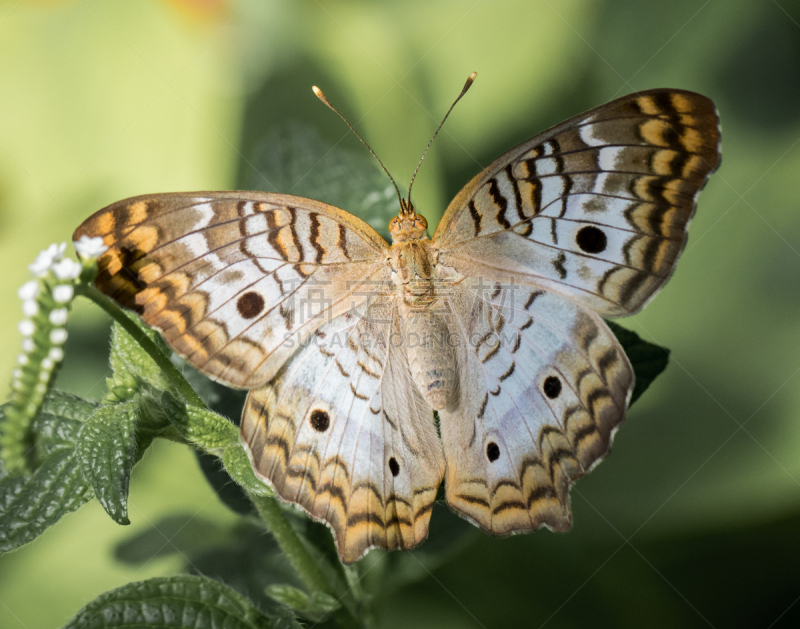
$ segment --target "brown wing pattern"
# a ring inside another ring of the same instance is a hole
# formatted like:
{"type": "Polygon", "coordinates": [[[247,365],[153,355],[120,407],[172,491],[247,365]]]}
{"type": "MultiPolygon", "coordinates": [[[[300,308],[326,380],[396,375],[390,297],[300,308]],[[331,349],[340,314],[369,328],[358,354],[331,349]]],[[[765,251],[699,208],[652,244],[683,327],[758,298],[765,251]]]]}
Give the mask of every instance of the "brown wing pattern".
{"type": "Polygon", "coordinates": [[[203,192],[156,195],[127,199],[104,208],[85,221],[74,234],[75,241],[82,236],[102,237],[109,250],[98,259],[97,288],[140,314],[146,323],[160,330],[174,350],[210,376],[230,386],[249,388],[262,384],[273,376],[291,353],[284,343],[285,338],[307,336],[326,320],[364,302],[370,284],[382,282],[389,272],[386,242],[365,223],[340,209],[305,198],[255,192],[203,192]]]}
{"type": "Polygon", "coordinates": [[[270,484],[281,498],[301,506],[309,515],[332,526],[341,559],[347,564],[357,560],[370,548],[413,548],[426,538],[433,503],[444,472],[442,449],[432,421],[432,411],[412,382],[405,348],[389,342],[392,334],[402,333],[393,297],[380,297],[371,304],[366,318],[348,313],[317,329],[308,345],[299,349],[272,380],[249,394],[242,421],[242,435],[258,476],[270,484]]]}
{"type": "Polygon", "coordinates": [[[484,293],[470,286],[478,283],[465,279],[453,287],[452,306],[455,330],[469,342],[459,343],[462,384],[460,401],[456,409],[440,411],[441,431],[447,465],[446,492],[447,503],[491,534],[502,535],[547,526],[558,531],[570,528],[569,486],[585,474],[608,452],[614,431],[624,419],[627,402],[634,383],[633,371],[618,341],[599,317],[550,292],[518,286],[512,291],[490,290],[484,293]]]}
{"type": "Polygon", "coordinates": [[[718,119],[712,101],[698,94],[676,90],[652,90],[618,99],[557,126],[506,153],[476,177],[453,200],[433,236],[440,253],[440,262],[470,277],[515,277],[569,296],[605,316],[623,316],[639,310],[668,279],[685,244],[687,226],[696,208],[695,198],[719,163],[718,119]]]}

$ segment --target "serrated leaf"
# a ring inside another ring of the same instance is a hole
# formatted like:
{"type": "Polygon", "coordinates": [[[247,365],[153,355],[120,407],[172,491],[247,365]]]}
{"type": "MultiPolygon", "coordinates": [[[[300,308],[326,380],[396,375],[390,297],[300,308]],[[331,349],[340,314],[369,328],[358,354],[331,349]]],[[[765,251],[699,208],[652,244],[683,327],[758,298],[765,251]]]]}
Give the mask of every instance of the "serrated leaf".
{"type": "Polygon", "coordinates": [[[320,614],[325,614],[341,608],[340,602],[330,595],[323,592],[316,591],[312,593],[309,599],[309,604],[306,610],[308,612],[320,614]]]}
{"type": "Polygon", "coordinates": [[[624,348],[634,370],[636,381],[629,405],[629,408],[637,400],[652,383],[668,366],[670,350],[661,346],[643,340],[636,333],[608,320],[607,323],[624,348]]]}
{"type": "Polygon", "coordinates": [[[186,420],[181,419],[186,413],[187,404],[177,396],[167,391],[159,391],[145,385],[140,391],[140,418],[137,432],[141,441],[145,437],[153,438],[172,426],[174,422],[181,422],[186,420]]]}
{"type": "Polygon", "coordinates": [[[131,471],[135,461],[137,448],[136,425],[139,414],[139,400],[129,400],[125,402],[99,408],[84,424],[80,431],[76,445],[76,455],[84,478],[91,486],[97,499],[112,519],[123,525],[130,523],[127,513],[127,501],[131,471]]]}
{"type": "Polygon", "coordinates": [[[129,584],[101,595],[85,607],[66,625],[64,629],[153,629],[157,628],[192,629],[299,629],[300,625],[288,614],[273,618],[264,615],[239,593],[216,581],[198,576],[183,575],[179,576],[157,578],[129,584]]]}
{"type": "Polygon", "coordinates": [[[75,452],[75,443],[84,421],[95,412],[96,405],[71,395],[54,391],[48,394],[32,425],[37,442],[38,465],[32,474],[9,474],[0,471],[0,552],[13,550],[36,538],[65,515],[74,511],[93,497],[91,486],[84,480],[75,452]]]}
{"type": "Polygon", "coordinates": [[[315,592],[310,595],[303,591],[290,585],[280,584],[274,584],[266,587],[265,592],[270,598],[307,616],[320,617],[338,609],[342,606],[334,597],[322,592],[315,592]]]}
{"type": "Polygon", "coordinates": [[[276,584],[268,586],[264,592],[271,598],[291,608],[298,610],[306,609],[310,600],[309,595],[299,589],[292,586],[281,584],[276,584]]]}
{"type": "Polygon", "coordinates": [[[187,406],[185,413],[172,417],[172,424],[187,441],[209,452],[220,452],[227,447],[239,444],[238,431],[237,427],[230,421],[213,411],[192,406],[187,406]]]}
{"type": "Polygon", "coordinates": [[[224,452],[223,457],[223,463],[231,478],[248,492],[256,495],[268,497],[274,496],[274,492],[264,483],[256,477],[249,459],[241,445],[229,446],[224,452]]]}
{"type": "MultiPolygon", "coordinates": [[[[133,338],[122,326],[115,322],[112,329],[110,363],[115,376],[111,379],[115,382],[119,381],[124,386],[129,386],[130,375],[138,381],[144,382],[161,391],[169,390],[171,386],[168,379],[161,369],[145,350],[141,346],[138,340],[133,338]]],[[[154,330],[144,325],[138,317],[131,313],[124,313],[134,322],[141,333],[149,339],[168,356],[170,352],[159,334],[154,330]]]]}

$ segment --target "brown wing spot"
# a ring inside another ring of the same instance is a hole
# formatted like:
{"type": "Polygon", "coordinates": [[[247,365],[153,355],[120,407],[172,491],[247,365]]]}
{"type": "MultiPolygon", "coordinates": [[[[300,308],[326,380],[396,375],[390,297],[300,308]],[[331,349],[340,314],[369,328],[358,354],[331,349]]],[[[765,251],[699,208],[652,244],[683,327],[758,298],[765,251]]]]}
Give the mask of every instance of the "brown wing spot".
{"type": "MultiPolygon", "coordinates": [[[[483,418],[486,408],[488,401],[488,393],[485,395],[478,413],[478,419],[483,419],[483,418]]],[[[473,433],[473,439],[474,437],[474,431],[473,433]]]]}
{"type": "MultiPolygon", "coordinates": [[[[90,218],[87,222],[91,221],[94,223],[85,231],[87,231],[96,235],[106,235],[111,233],[115,230],[116,220],[113,213],[109,211],[102,214],[95,219],[94,220],[90,218]]],[[[107,246],[110,243],[106,242],[107,246]]]]}
{"type": "Polygon", "coordinates": [[[535,291],[530,294],[524,306],[524,310],[529,310],[531,305],[532,305],[536,298],[542,295],[544,293],[541,291],[535,291]]]}
{"type": "Polygon", "coordinates": [[[672,93],[670,96],[672,105],[675,110],[680,113],[691,113],[694,109],[693,102],[686,95],[679,93],[672,93]]]}
{"type": "Polygon", "coordinates": [[[261,203],[258,209],[264,213],[267,223],[267,239],[269,243],[280,257],[286,262],[289,258],[288,253],[283,244],[280,237],[281,232],[277,214],[275,210],[264,210],[261,203]]]}
{"type": "Polygon", "coordinates": [[[368,398],[366,395],[362,394],[356,389],[355,385],[351,382],[350,385],[350,389],[353,394],[355,398],[366,401],[368,398]]]}
{"type": "Polygon", "coordinates": [[[579,247],[585,252],[594,254],[599,253],[605,250],[607,246],[607,238],[604,232],[598,228],[593,226],[585,226],[579,230],[576,236],[576,241],[579,247]]]}
{"type": "Polygon", "coordinates": [[[320,227],[319,214],[315,212],[311,212],[309,215],[310,221],[310,233],[309,240],[315,251],[315,263],[319,264],[322,262],[325,251],[321,244],[319,242],[320,227]]]}
{"type": "Polygon", "coordinates": [[[696,153],[700,153],[704,146],[704,142],[703,135],[696,129],[686,128],[680,138],[681,142],[686,149],[687,150],[696,153]]]}
{"type": "Polygon", "coordinates": [[[636,102],[640,109],[643,114],[650,115],[657,115],[661,113],[661,109],[657,106],[653,97],[649,95],[647,96],[642,96],[636,99],[636,102]]]}
{"type": "Polygon", "coordinates": [[[555,376],[550,376],[545,379],[543,387],[544,392],[548,398],[553,399],[557,398],[560,394],[562,389],[562,385],[560,379],[555,376]]]}
{"type": "Polygon", "coordinates": [[[477,210],[475,205],[474,200],[470,200],[469,207],[470,215],[473,221],[474,225],[474,235],[477,236],[479,235],[481,228],[481,215],[477,210]]]}
{"type": "Polygon", "coordinates": [[[500,456],[500,449],[498,445],[494,442],[490,442],[487,445],[486,453],[489,461],[492,462],[496,461],[500,456]]]}
{"type": "Polygon", "coordinates": [[[397,477],[400,472],[400,468],[397,460],[393,457],[391,457],[388,462],[388,465],[393,476],[397,477]]]}
{"type": "Polygon", "coordinates": [[[505,215],[508,203],[506,198],[501,193],[496,179],[492,178],[489,183],[488,192],[493,202],[498,208],[495,218],[498,223],[504,228],[507,229],[511,227],[510,223],[507,219],[505,215]]]}
{"type": "Polygon", "coordinates": [[[564,265],[566,261],[566,255],[562,250],[555,260],[551,261],[553,266],[562,280],[567,277],[567,271],[564,265]]]}
{"type": "Polygon", "coordinates": [[[345,257],[349,260],[351,260],[347,245],[346,233],[347,233],[345,226],[342,224],[338,224],[338,239],[337,244],[340,250],[345,257]]]}
{"type": "Polygon", "coordinates": [[[251,319],[260,314],[263,310],[265,305],[263,297],[258,293],[254,291],[250,291],[240,296],[237,302],[237,309],[240,315],[246,319],[251,319]]]}
{"type": "Polygon", "coordinates": [[[137,224],[142,222],[147,218],[148,210],[148,206],[144,201],[140,200],[128,206],[128,220],[130,223],[137,224]]]}
{"type": "Polygon", "coordinates": [[[673,167],[672,162],[678,158],[679,154],[678,152],[670,149],[656,150],[651,159],[650,164],[652,171],[656,174],[664,176],[673,174],[673,167]]]}
{"type": "Polygon", "coordinates": [[[309,421],[313,429],[319,432],[325,432],[328,428],[330,424],[330,419],[329,415],[325,410],[315,409],[310,416],[309,421]]]}
{"type": "Polygon", "coordinates": [[[512,362],[508,370],[498,378],[501,382],[505,380],[511,376],[514,372],[515,368],[515,364],[516,363],[512,362]]]}
{"type": "Polygon", "coordinates": [[[126,245],[131,245],[137,249],[145,253],[151,252],[158,242],[159,238],[159,233],[158,228],[151,226],[140,226],[133,231],[125,240],[126,245]]]}

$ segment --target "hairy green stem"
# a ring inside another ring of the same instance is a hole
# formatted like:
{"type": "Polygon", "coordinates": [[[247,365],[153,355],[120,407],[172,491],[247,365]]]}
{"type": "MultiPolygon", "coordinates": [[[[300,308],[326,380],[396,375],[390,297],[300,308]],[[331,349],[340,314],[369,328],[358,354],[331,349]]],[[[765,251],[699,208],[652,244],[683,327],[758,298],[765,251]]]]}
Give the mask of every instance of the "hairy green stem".
{"type": "MultiPolygon", "coordinates": [[[[320,591],[336,597],[335,591],[294,530],[275,499],[248,493],[249,497],[256,507],[267,528],[275,538],[278,544],[305,585],[312,591],[320,591]]],[[[91,285],[79,284],[76,288],[76,294],[83,295],[99,306],[132,336],[163,371],[176,390],[180,392],[189,404],[205,409],[206,405],[164,353],[157,346],[122,310],[117,304],[91,285]]],[[[333,614],[339,625],[348,628],[361,625],[343,608],[333,614]]]]}
{"type": "MultiPolygon", "coordinates": [[[[310,591],[321,591],[336,598],[340,598],[331,586],[321,569],[303,545],[275,499],[262,496],[250,495],[251,499],[268,529],[275,538],[297,574],[310,591]]],[[[333,618],[342,629],[350,629],[363,626],[344,606],[333,613],[333,618]]]]}
{"type": "Polygon", "coordinates": [[[318,590],[333,596],[335,594],[320,568],[308,553],[275,499],[268,497],[251,495],[250,497],[257,509],[261,517],[284,552],[303,583],[311,590],[318,590]]]}
{"type": "Polygon", "coordinates": [[[99,306],[108,314],[134,338],[162,370],[175,388],[191,405],[203,408],[207,408],[205,404],[166,355],[136,325],[122,310],[119,306],[93,286],[79,284],[76,288],[76,293],[85,296],[99,306]]]}

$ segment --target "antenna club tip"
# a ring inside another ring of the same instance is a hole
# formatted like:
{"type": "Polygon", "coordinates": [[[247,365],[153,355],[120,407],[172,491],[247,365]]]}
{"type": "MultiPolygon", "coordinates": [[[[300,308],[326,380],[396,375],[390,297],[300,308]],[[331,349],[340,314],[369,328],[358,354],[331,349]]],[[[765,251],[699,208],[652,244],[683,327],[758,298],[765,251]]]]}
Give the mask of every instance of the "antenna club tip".
{"type": "Polygon", "coordinates": [[[312,85],[312,90],[317,98],[318,98],[324,102],[327,102],[327,99],[322,90],[317,87],[315,84],[313,87],[312,85]]]}
{"type": "Polygon", "coordinates": [[[477,72],[472,72],[467,79],[464,86],[462,90],[462,96],[469,89],[477,76],[477,72]]]}

